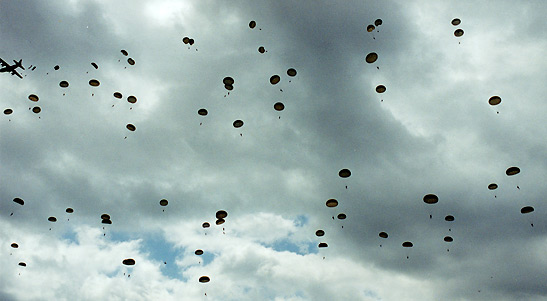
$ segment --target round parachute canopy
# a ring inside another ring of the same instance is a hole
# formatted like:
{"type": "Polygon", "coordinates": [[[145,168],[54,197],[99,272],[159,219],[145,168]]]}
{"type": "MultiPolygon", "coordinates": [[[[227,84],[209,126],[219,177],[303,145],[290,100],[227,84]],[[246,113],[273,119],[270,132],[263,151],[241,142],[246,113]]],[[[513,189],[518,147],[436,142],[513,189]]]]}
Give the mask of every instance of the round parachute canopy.
{"type": "Polygon", "coordinates": [[[203,254],[204,253],[203,250],[199,249],[198,249],[195,251],[195,255],[199,255],[198,256],[203,254]]]}
{"type": "Polygon", "coordinates": [[[91,65],[96,69],[100,68],[98,66],[98,65],[94,62],[92,62],[91,65]]]}
{"type": "Polygon", "coordinates": [[[17,197],[13,199],[13,202],[17,203],[21,205],[24,205],[24,201],[20,198],[17,197]]]}
{"type": "Polygon", "coordinates": [[[316,236],[320,237],[325,235],[325,234],[324,230],[318,230],[315,232],[316,236]]]}
{"type": "Polygon", "coordinates": [[[343,178],[347,178],[347,177],[351,176],[351,173],[349,169],[343,169],[339,171],[339,176],[343,178]]]}
{"type": "Polygon", "coordinates": [[[59,86],[63,88],[67,88],[69,85],[70,84],[66,81],[61,81],[59,84],[59,86]]]}
{"type": "Polygon", "coordinates": [[[41,112],[41,108],[38,106],[34,107],[33,106],[32,111],[37,114],[41,112]]]}
{"type": "Polygon", "coordinates": [[[326,201],[326,206],[329,207],[336,207],[338,205],[338,201],[335,199],[330,199],[326,201]]]}
{"type": "Polygon", "coordinates": [[[289,68],[287,71],[287,75],[291,77],[293,77],[297,75],[297,71],[293,68],[289,68]]]}
{"type": "Polygon", "coordinates": [[[162,206],[167,206],[168,205],[168,201],[165,199],[161,199],[163,200],[160,200],[159,204],[162,206]]]}
{"type": "Polygon", "coordinates": [[[203,228],[207,228],[211,226],[210,225],[208,222],[204,222],[202,225],[203,228]]]}
{"type": "Polygon", "coordinates": [[[449,221],[450,222],[455,220],[454,216],[450,215],[448,215],[445,217],[445,221],[449,221]]]}
{"type": "Polygon", "coordinates": [[[28,97],[28,99],[35,102],[39,101],[39,97],[38,96],[34,94],[30,94],[28,97]]]}
{"type": "Polygon", "coordinates": [[[276,111],[280,111],[284,110],[284,106],[285,107],[283,103],[279,102],[278,102],[274,104],[274,108],[276,111]]]}
{"type": "Polygon", "coordinates": [[[377,53],[373,52],[368,54],[367,53],[366,59],[365,59],[367,63],[374,63],[378,58],[378,57],[377,53]]]}
{"type": "Polygon", "coordinates": [[[320,242],[322,243],[319,243],[318,247],[321,248],[329,247],[328,246],[328,244],[324,242],[320,242]]]}
{"type": "Polygon", "coordinates": [[[19,247],[17,243],[12,243],[11,246],[13,248],[18,248],[19,247]]]}
{"type": "Polygon", "coordinates": [[[134,259],[130,258],[129,259],[125,259],[121,262],[125,265],[135,265],[135,263],[136,263],[134,259]]]}
{"type": "Polygon", "coordinates": [[[207,276],[202,276],[199,278],[199,282],[202,283],[206,283],[210,281],[210,278],[207,276]]]}
{"type": "Polygon", "coordinates": [[[58,220],[54,217],[52,216],[48,218],[48,221],[52,222],[56,222],[58,220]]]}
{"type": "Polygon", "coordinates": [[[272,77],[271,75],[270,82],[273,85],[277,85],[275,84],[279,83],[280,79],[280,76],[278,75],[273,75],[272,77]]]}
{"type": "Polygon", "coordinates": [[[120,92],[116,92],[112,95],[116,98],[121,99],[123,97],[121,93],[120,92]]]}
{"type": "Polygon", "coordinates": [[[445,242],[453,242],[453,238],[450,236],[445,236],[444,239],[445,242]]]}
{"type": "Polygon", "coordinates": [[[54,66],[54,70],[59,70],[60,69],[59,65],[55,65],[57,66],[54,66]]]}
{"type": "Polygon", "coordinates": [[[423,197],[423,201],[428,204],[434,204],[438,202],[438,197],[436,195],[432,194],[428,194],[423,197]]]}
{"type": "Polygon", "coordinates": [[[452,25],[456,26],[460,24],[461,22],[462,21],[458,18],[456,18],[452,20],[451,23],[452,25]]]}
{"type": "Polygon", "coordinates": [[[501,97],[497,96],[493,96],[491,97],[490,97],[488,101],[490,105],[494,106],[500,104],[501,102],[501,97]]]}
{"type": "Polygon", "coordinates": [[[384,238],[388,238],[388,234],[385,232],[380,232],[379,235],[379,237],[384,238]]]}
{"type": "Polygon", "coordinates": [[[249,22],[249,27],[252,29],[256,27],[256,22],[253,20],[249,22]]]}
{"type": "Polygon", "coordinates": [[[66,213],[73,213],[74,212],[73,208],[66,208],[65,212],[66,210],[66,213]]]}
{"type": "Polygon", "coordinates": [[[228,214],[227,213],[225,210],[220,210],[216,212],[216,218],[218,219],[222,219],[226,218],[228,214]]]}
{"type": "Polygon", "coordinates": [[[13,110],[9,108],[7,109],[5,109],[4,112],[5,115],[9,115],[13,113],[13,110]]]}
{"type": "Polygon", "coordinates": [[[404,247],[413,247],[413,243],[412,242],[406,241],[407,242],[403,242],[402,245],[404,247]]]}
{"type": "Polygon", "coordinates": [[[233,85],[234,83],[234,79],[231,77],[225,77],[223,80],[224,85],[233,85]]]}
{"type": "Polygon", "coordinates": [[[378,85],[376,88],[376,92],[379,93],[384,93],[386,91],[386,87],[383,85],[378,85]]]}
{"type": "Polygon", "coordinates": [[[134,65],[135,65],[135,63],[134,59],[130,58],[128,58],[127,62],[129,63],[127,64],[134,65]]]}
{"type": "Polygon", "coordinates": [[[496,183],[492,183],[488,185],[488,189],[490,190],[494,190],[498,188],[498,185],[496,183]]]}
{"type": "Polygon", "coordinates": [[[25,262],[19,262],[19,264],[17,265],[25,267],[27,266],[25,262]]]}
{"type": "Polygon", "coordinates": [[[374,23],[377,27],[378,26],[382,25],[383,21],[380,19],[377,19],[377,21],[376,19],[374,23]]]}
{"type": "Polygon", "coordinates": [[[206,116],[208,113],[208,111],[206,109],[202,108],[198,110],[198,114],[202,116],[206,116]]]}
{"type": "Polygon", "coordinates": [[[99,86],[100,84],[100,82],[99,81],[95,79],[91,79],[89,82],[89,85],[95,87],[99,86]]]}
{"type": "Polygon", "coordinates": [[[226,85],[224,86],[226,90],[230,91],[233,90],[233,85],[226,85]]]}
{"type": "Polygon", "coordinates": [[[455,29],[454,36],[459,37],[463,36],[464,32],[462,29],[457,29],[456,31],[455,29]]]}
{"type": "Polygon", "coordinates": [[[125,57],[126,55],[127,57],[128,53],[127,51],[122,49],[121,52],[125,57]]]}
{"type": "Polygon", "coordinates": [[[531,206],[526,206],[521,209],[521,213],[524,214],[530,213],[534,211],[534,208],[531,206]]]}
{"type": "Polygon", "coordinates": [[[233,126],[236,128],[240,128],[239,127],[243,126],[244,122],[241,120],[236,120],[233,122],[233,126]]]}
{"type": "Polygon", "coordinates": [[[109,219],[103,219],[101,223],[106,224],[112,224],[112,221],[109,219]]]}
{"type": "Polygon", "coordinates": [[[345,215],[347,214],[341,213],[339,214],[338,214],[337,218],[341,220],[346,219],[347,216],[345,215]]]}
{"type": "Polygon", "coordinates": [[[215,225],[220,225],[226,222],[225,221],[222,217],[221,219],[217,219],[215,223],[217,224],[215,225]]]}
{"type": "Polygon", "coordinates": [[[136,129],[136,127],[132,124],[128,124],[127,123],[126,128],[131,131],[135,131],[136,129]]]}
{"type": "Polygon", "coordinates": [[[131,97],[130,95],[127,99],[128,102],[133,104],[137,102],[137,98],[136,97],[131,95],[131,97]]]}
{"type": "Polygon", "coordinates": [[[506,171],[506,175],[509,176],[515,175],[519,173],[520,173],[520,169],[517,167],[509,167],[506,171]]]}
{"type": "Polygon", "coordinates": [[[101,217],[102,220],[110,220],[110,218],[109,214],[102,214],[101,217]]]}
{"type": "Polygon", "coordinates": [[[258,48],[258,52],[262,54],[265,53],[265,48],[262,46],[261,46],[258,48]]]}
{"type": "Polygon", "coordinates": [[[190,44],[188,45],[193,45],[194,43],[194,39],[190,38],[188,42],[190,44]]]}
{"type": "Polygon", "coordinates": [[[367,32],[371,32],[374,31],[375,27],[375,26],[371,24],[367,26],[367,32]]]}
{"type": "Polygon", "coordinates": [[[189,42],[189,37],[184,37],[182,40],[184,44],[188,44],[189,42]]]}

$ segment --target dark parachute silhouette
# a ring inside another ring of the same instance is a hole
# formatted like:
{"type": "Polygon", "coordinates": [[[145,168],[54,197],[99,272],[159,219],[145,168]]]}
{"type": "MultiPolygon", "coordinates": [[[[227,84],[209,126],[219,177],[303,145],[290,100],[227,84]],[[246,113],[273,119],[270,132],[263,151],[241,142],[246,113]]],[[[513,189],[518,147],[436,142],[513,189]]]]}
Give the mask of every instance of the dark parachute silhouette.
{"type": "Polygon", "coordinates": [[[19,264],[17,265],[25,267],[27,266],[25,262],[19,262],[19,264]]]}
{"type": "Polygon", "coordinates": [[[498,188],[498,185],[496,183],[492,183],[488,185],[488,189],[490,190],[494,190],[498,188]]]}
{"type": "Polygon", "coordinates": [[[318,248],[323,248],[328,247],[328,244],[324,242],[322,242],[318,244],[318,248]]]}
{"type": "Polygon", "coordinates": [[[37,114],[41,112],[41,108],[38,106],[36,106],[32,108],[32,112],[33,112],[37,114]]]}
{"type": "Polygon", "coordinates": [[[463,36],[464,32],[463,29],[457,29],[456,31],[455,29],[454,35],[455,37],[459,37],[463,36]]]}
{"type": "Polygon", "coordinates": [[[378,26],[382,25],[383,21],[380,19],[376,19],[374,23],[377,27],[378,26]]]}
{"type": "Polygon", "coordinates": [[[18,203],[16,204],[24,205],[24,201],[20,198],[17,197],[13,199],[13,202],[18,203]]]}
{"type": "Polygon", "coordinates": [[[129,103],[133,104],[137,102],[137,98],[134,96],[132,95],[128,97],[127,100],[129,103]]]}
{"type": "Polygon", "coordinates": [[[129,65],[135,65],[135,63],[134,59],[130,58],[128,58],[127,61],[129,65]]]}
{"type": "Polygon", "coordinates": [[[526,206],[522,208],[521,209],[521,213],[524,214],[530,213],[534,211],[534,208],[531,206],[526,206]]]}
{"type": "Polygon", "coordinates": [[[333,208],[334,207],[338,206],[338,201],[335,199],[330,199],[326,201],[326,206],[329,207],[333,208]]]}
{"type": "Polygon", "coordinates": [[[224,223],[225,223],[225,219],[221,218],[219,219],[217,219],[215,223],[217,224],[215,225],[220,225],[224,223]]]}
{"type": "Polygon", "coordinates": [[[378,57],[377,53],[373,52],[372,52],[368,54],[367,53],[366,59],[365,57],[366,62],[370,64],[375,62],[378,58],[378,57]]]}
{"type": "Polygon", "coordinates": [[[226,77],[223,79],[223,83],[226,85],[233,85],[234,83],[234,79],[231,77],[226,77]]]}
{"type": "Polygon", "coordinates": [[[375,90],[376,90],[377,93],[381,93],[380,94],[385,92],[386,91],[386,87],[383,85],[378,85],[375,90]]]}
{"type": "Polygon", "coordinates": [[[121,93],[119,92],[114,92],[113,95],[115,98],[121,99],[123,97],[121,93]]]}
{"type": "Polygon", "coordinates": [[[489,98],[488,102],[491,106],[495,106],[501,103],[501,97],[497,96],[493,96],[489,98]]]}
{"type": "Polygon", "coordinates": [[[408,247],[406,248],[410,247],[413,247],[413,243],[408,241],[404,242],[402,244],[403,247],[408,247]]]}
{"type": "Polygon", "coordinates": [[[39,101],[39,97],[38,96],[34,94],[30,94],[28,97],[28,99],[34,102],[35,102],[39,101]]]}
{"type": "Polygon", "coordinates": [[[54,70],[59,70],[60,69],[59,65],[55,65],[57,66],[54,66],[54,70]]]}
{"type": "Polygon", "coordinates": [[[12,243],[11,246],[13,248],[18,248],[19,247],[17,243],[12,243]]]}
{"type": "Polygon", "coordinates": [[[375,27],[375,26],[371,24],[367,26],[367,32],[371,32],[374,31],[375,27]]]}
{"type": "Polygon", "coordinates": [[[388,238],[388,233],[384,232],[380,232],[379,235],[379,237],[384,238],[388,238]]]}
{"type": "Polygon", "coordinates": [[[13,113],[13,110],[9,108],[8,108],[4,110],[4,114],[7,115],[9,115],[13,113]]]}
{"type": "Polygon", "coordinates": [[[208,222],[204,222],[202,225],[203,228],[207,228],[211,226],[210,225],[208,222]]]}
{"type": "Polygon", "coordinates": [[[256,27],[256,22],[253,20],[249,22],[249,26],[252,30],[253,29],[256,27]]]}
{"type": "Polygon", "coordinates": [[[284,110],[285,107],[283,103],[282,102],[278,102],[274,104],[274,108],[276,111],[280,111],[284,110]]]}
{"type": "Polygon", "coordinates": [[[159,204],[162,206],[167,206],[168,205],[168,201],[165,199],[161,199],[163,200],[160,200],[159,204]]]}
{"type": "Polygon", "coordinates": [[[228,214],[227,213],[225,210],[220,210],[216,212],[216,218],[218,219],[222,219],[226,218],[228,214]]]}
{"type": "Polygon", "coordinates": [[[52,216],[48,218],[48,221],[52,222],[56,222],[58,220],[54,217],[52,216]]]}
{"type": "Polygon", "coordinates": [[[101,217],[102,220],[110,220],[110,216],[107,214],[102,214],[101,217]]]}
{"type": "Polygon", "coordinates": [[[423,197],[423,201],[428,204],[434,204],[438,202],[438,197],[434,194],[428,194],[423,197]]]}
{"type": "Polygon", "coordinates": [[[239,127],[243,126],[244,122],[241,120],[236,120],[233,122],[233,126],[236,128],[240,128],[239,127]]]}
{"type": "Polygon", "coordinates": [[[66,213],[73,213],[74,212],[73,208],[66,208],[65,212],[66,210],[66,213]]]}
{"type": "Polygon", "coordinates": [[[293,68],[289,68],[287,71],[287,75],[291,77],[293,77],[297,75],[297,71],[293,68]]]}
{"type": "Polygon", "coordinates": [[[346,178],[352,175],[351,174],[351,173],[349,169],[343,169],[339,171],[339,176],[342,178],[346,178]]]}
{"type": "Polygon", "coordinates": [[[101,223],[106,224],[112,224],[112,221],[109,219],[103,219],[101,222],[101,223]]]}
{"type": "Polygon", "coordinates": [[[203,254],[204,253],[203,250],[199,249],[198,249],[195,251],[195,255],[199,255],[198,256],[203,254]]]}
{"type": "Polygon", "coordinates": [[[99,81],[95,79],[91,79],[89,82],[89,85],[94,87],[98,87],[100,84],[100,82],[99,81]]]}
{"type": "Polygon", "coordinates": [[[261,45],[258,49],[258,52],[262,54],[266,52],[265,48],[262,46],[261,45]]]}
{"type": "Polygon", "coordinates": [[[338,214],[337,218],[341,220],[346,219],[347,216],[345,215],[347,214],[341,213],[339,214],[338,214]]]}
{"type": "Polygon", "coordinates": [[[315,232],[316,236],[320,237],[325,235],[325,234],[324,230],[318,230],[315,232]]]}
{"type": "Polygon", "coordinates": [[[63,82],[62,80],[59,84],[59,86],[63,88],[67,88],[69,85],[69,83],[68,82],[63,80],[63,82]]]}
{"type": "Polygon", "coordinates": [[[452,20],[451,23],[453,26],[458,26],[461,22],[462,21],[458,18],[456,18],[452,20]]]}
{"type": "Polygon", "coordinates": [[[519,173],[520,173],[520,169],[517,167],[509,167],[506,171],[506,175],[509,176],[515,175],[519,173]]]}
{"type": "Polygon", "coordinates": [[[127,57],[128,53],[127,51],[122,49],[121,52],[125,57],[126,55],[127,57]]]}
{"type": "Polygon", "coordinates": [[[453,242],[453,238],[450,236],[445,236],[444,239],[445,242],[453,242]]]}
{"type": "Polygon", "coordinates": [[[450,215],[446,215],[448,216],[445,216],[445,221],[449,221],[450,222],[455,220],[454,216],[450,215]]]}
{"type": "Polygon", "coordinates": [[[273,75],[272,77],[271,75],[270,82],[273,85],[275,85],[280,82],[280,76],[278,75],[273,75]]]}
{"type": "Polygon", "coordinates": [[[184,44],[188,44],[190,40],[189,37],[184,37],[182,40],[184,44]]]}
{"type": "Polygon", "coordinates": [[[126,127],[129,131],[135,131],[136,129],[136,127],[132,124],[127,124],[126,127]]]}
{"type": "Polygon", "coordinates": [[[210,278],[207,276],[202,276],[199,278],[199,282],[202,283],[206,283],[210,281],[210,278]]]}
{"type": "Polygon", "coordinates": [[[98,66],[98,65],[94,62],[92,62],[91,65],[96,69],[100,68],[98,66]]]}
{"type": "Polygon", "coordinates": [[[126,259],[125,259],[121,262],[125,265],[135,265],[135,263],[136,263],[134,259],[130,258],[126,259]]]}

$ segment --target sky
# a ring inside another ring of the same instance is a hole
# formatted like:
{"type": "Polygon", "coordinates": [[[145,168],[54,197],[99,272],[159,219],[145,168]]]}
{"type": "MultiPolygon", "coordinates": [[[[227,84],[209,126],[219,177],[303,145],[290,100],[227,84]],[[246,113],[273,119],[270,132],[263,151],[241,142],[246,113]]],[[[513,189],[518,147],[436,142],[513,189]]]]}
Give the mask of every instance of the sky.
{"type": "Polygon", "coordinates": [[[76,0],[68,1],[1,1],[0,6],[0,57],[7,62],[23,59],[22,78],[0,73],[0,107],[14,112],[0,115],[0,300],[547,300],[547,228],[546,199],[547,158],[546,95],[547,4],[543,1],[344,1],[200,1],[124,1],[76,0]],[[214,224],[219,209],[228,212],[224,225],[214,224]],[[438,203],[426,204],[422,199],[429,194],[437,195],[438,203]],[[223,78],[234,78],[233,90],[224,89],[223,78]],[[112,225],[101,224],[101,214],[110,214],[112,225]],[[521,173],[507,177],[507,168],[517,166],[521,173]],[[496,107],[487,102],[493,95],[503,99],[496,107]],[[379,18],[383,21],[373,32],[365,30],[379,18]],[[373,64],[364,58],[374,51],[379,57],[373,64]],[[341,169],[350,169],[351,177],[339,177],[341,169]],[[338,207],[326,207],[328,199],[337,199],[338,207]],[[533,206],[535,212],[520,214],[524,206],[533,206]],[[272,86],[270,76],[280,75],[280,82],[272,86]],[[273,110],[276,102],[284,103],[284,111],[273,110]],[[127,258],[136,260],[132,267],[121,263],[127,258]],[[375,93],[378,84],[386,87],[384,94],[375,93]],[[245,122],[239,129],[232,126],[235,119],[245,122]],[[182,43],[185,36],[195,40],[193,45],[182,43]],[[294,78],[287,75],[289,67],[298,71],[294,78]],[[453,36],[458,27],[465,31],[462,37],[453,36]],[[210,282],[200,284],[199,277],[208,275],[210,282]],[[31,93],[40,97],[37,103],[28,99],[31,93]],[[99,87],[89,85],[91,78],[100,81],[99,87]],[[63,79],[70,84],[66,89],[58,86],[63,79]],[[457,27],[450,23],[455,17],[462,21],[457,27]],[[126,100],[131,95],[138,99],[133,105],[126,100]],[[25,201],[23,207],[13,201],[17,197],[25,201]],[[196,113],[204,107],[207,116],[196,113]],[[40,106],[38,114],[29,109],[40,106]],[[411,248],[401,246],[409,240],[411,248]]]}

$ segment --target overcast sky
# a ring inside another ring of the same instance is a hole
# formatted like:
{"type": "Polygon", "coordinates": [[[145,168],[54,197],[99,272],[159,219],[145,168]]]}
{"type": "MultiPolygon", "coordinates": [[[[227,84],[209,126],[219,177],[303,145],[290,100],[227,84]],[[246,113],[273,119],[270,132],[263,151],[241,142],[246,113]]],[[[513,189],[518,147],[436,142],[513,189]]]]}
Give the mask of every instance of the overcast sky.
{"type": "Polygon", "coordinates": [[[547,148],[546,103],[547,2],[541,1],[343,1],[190,1],[1,1],[0,6],[0,57],[9,63],[23,58],[22,78],[0,73],[0,102],[2,111],[9,108],[14,112],[0,117],[0,300],[545,300],[547,296],[547,217],[546,210],[547,148]],[[215,225],[217,210],[228,212],[225,224],[215,225]],[[436,204],[425,204],[422,198],[429,193],[439,196],[436,204]],[[233,91],[224,89],[223,78],[234,78],[233,91]],[[371,51],[378,54],[377,61],[369,65],[364,59],[371,51]],[[519,166],[521,173],[507,177],[506,168],[519,166]],[[371,33],[365,29],[377,19],[384,21],[371,33]],[[487,100],[499,95],[503,102],[492,107],[487,100]],[[101,224],[103,213],[111,215],[112,225],[101,224]],[[332,197],[340,203],[333,209],[324,204],[332,197]],[[278,85],[269,84],[272,74],[282,77],[278,85]],[[340,178],[339,170],[350,169],[351,177],[340,178]],[[533,206],[535,212],[520,214],[523,206],[533,206]],[[127,258],[136,259],[134,267],[121,264],[127,258]],[[388,88],[382,95],[374,90],[379,84],[388,88]],[[276,102],[284,103],[284,111],[273,110],[276,102]],[[98,88],[88,85],[91,78],[100,81],[98,88]],[[200,276],[210,276],[210,283],[199,283],[200,276]],[[194,45],[183,44],[183,37],[193,38],[194,45]],[[243,120],[244,126],[234,129],[234,120],[243,120]],[[453,36],[458,27],[465,31],[462,37],[453,36]],[[293,78],[286,74],[290,67],[298,72],[293,78]],[[134,105],[126,101],[131,94],[138,99],[134,105]],[[39,96],[39,102],[29,101],[30,93],[39,96]],[[414,243],[412,248],[401,247],[406,240],[414,243]],[[459,26],[450,24],[453,18],[462,19],[459,26]],[[58,86],[63,79],[70,84],[66,89],[58,86]],[[445,215],[454,215],[454,222],[445,221],[445,215]],[[161,198],[170,201],[164,208],[159,203],[161,198]],[[344,221],[337,218],[339,212],[348,215],[344,221]],[[495,191],[486,188],[492,183],[499,185],[495,191]],[[314,235],[318,229],[324,230],[324,237],[314,235]],[[40,106],[38,115],[28,109],[40,106]],[[204,107],[208,116],[197,114],[204,107]],[[133,133],[125,125],[136,125],[133,133]],[[12,201],[23,198],[23,206],[12,201]]]}

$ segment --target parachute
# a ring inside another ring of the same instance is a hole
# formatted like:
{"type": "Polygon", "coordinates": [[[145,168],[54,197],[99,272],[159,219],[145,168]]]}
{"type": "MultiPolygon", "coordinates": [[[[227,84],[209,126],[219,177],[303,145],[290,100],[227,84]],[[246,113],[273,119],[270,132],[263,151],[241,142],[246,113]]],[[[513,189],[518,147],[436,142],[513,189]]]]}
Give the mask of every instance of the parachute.
{"type": "Polygon", "coordinates": [[[134,259],[130,258],[126,259],[125,259],[121,262],[125,265],[135,265],[135,263],[136,263],[134,259]]]}
{"type": "Polygon", "coordinates": [[[413,243],[412,242],[406,241],[407,242],[403,242],[402,245],[404,247],[413,247],[413,243]]]}
{"type": "Polygon", "coordinates": [[[377,27],[378,26],[382,25],[383,21],[380,19],[376,19],[374,23],[377,27]]]}
{"type": "Polygon", "coordinates": [[[386,91],[386,87],[383,85],[378,85],[375,90],[376,90],[377,93],[384,93],[386,91]]]}
{"type": "Polygon", "coordinates": [[[70,84],[66,81],[61,81],[59,84],[59,86],[63,88],[67,88],[69,85],[70,84]]]}
{"type": "Polygon", "coordinates": [[[136,127],[132,124],[127,124],[126,127],[129,131],[135,131],[136,129],[136,127]]]}
{"type": "Polygon", "coordinates": [[[202,276],[199,278],[199,282],[202,283],[206,283],[210,281],[210,278],[207,276],[202,276]]]}
{"type": "Polygon", "coordinates": [[[453,242],[453,238],[450,236],[445,236],[444,239],[445,242],[453,242]]]}
{"type": "Polygon", "coordinates": [[[352,175],[351,174],[351,173],[349,169],[343,169],[339,171],[339,176],[342,178],[346,178],[352,175]]]}
{"type": "Polygon", "coordinates": [[[451,23],[453,26],[458,26],[461,22],[462,21],[458,18],[456,18],[452,20],[451,23]]]}
{"type": "Polygon", "coordinates": [[[496,183],[492,183],[488,185],[488,189],[490,190],[494,190],[498,188],[498,185],[496,183]]]}
{"type": "Polygon", "coordinates": [[[168,205],[168,201],[165,199],[161,199],[163,200],[160,200],[159,204],[162,206],[167,206],[168,205]]]}
{"type": "Polygon", "coordinates": [[[110,220],[110,216],[107,214],[102,214],[101,217],[102,220],[110,220]]]}
{"type": "Polygon", "coordinates": [[[207,228],[211,226],[210,225],[208,222],[204,222],[202,225],[203,228],[207,228]]]}
{"type": "Polygon", "coordinates": [[[256,27],[256,22],[253,20],[249,22],[249,26],[252,30],[253,29],[256,27]]]}
{"type": "Polygon", "coordinates": [[[345,215],[347,214],[341,213],[339,214],[338,214],[337,218],[341,220],[346,219],[347,216],[345,215]]]}
{"type": "Polygon", "coordinates": [[[456,31],[455,29],[454,36],[459,37],[463,36],[464,32],[462,29],[457,29],[456,31]]]}
{"type": "Polygon", "coordinates": [[[198,249],[195,251],[195,255],[199,255],[198,256],[203,254],[204,253],[203,250],[199,249],[198,249]]]}
{"type": "Polygon", "coordinates": [[[336,207],[338,205],[338,201],[335,199],[329,199],[328,201],[327,199],[326,206],[329,207],[336,207]]]}
{"type": "Polygon", "coordinates": [[[428,204],[434,204],[438,202],[438,197],[436,195],[432,194],[428,194],[423,197],[423,201],[428,204]]]}
{"type": "Polygon", "coordinates": [[[4,112],[5,115],[9,115],[13,113],[13,110],[9,108],[7,109],[5,109],[4,112]]]}
{"type": "Polygon", "coordinates": [[[225,210],[220,210],[216,212],[216,218],[218,219],[222,219],[226,218],[228,214],[227,213],[225,210]]]}
{"type": "Polygon", "coordinates": [[[54,70],[59,70],[60,69],[59,65],[55,65],[57,66],[54,66],[54,70]]]}
{"type": "Polygon", "coordinates": [[[66,210],[66,213],[73,213],[74,212],[73,208],[66,208],[65,212],[66,210]]]}
{"type": "Polygon", "coordinates": [[[289,68],[287,71],[287,75],[291,77],[293,77],[297,75],[297,71],[293,68],[289,68]]]}
{"type": "Polygon", "coordinates": [[[520,173],[520,169],[517,167],[509,167],[506,171],[506,175],[509,176],[515,175],[519,173],[520,173]]]}
{"type": "Polygon", "coordinates": [[[98,65],[94,62],[92,62],[91,65],[96,69],[100,68],[98,66],[98,65]]]}
{"type": "Polygon", "coordinates": [[[13,248],[18,248],[19,247],[17,243],[12,243],[11,246],[13,248]]]}
{"type": "Polygon", "coordinates": [[[32,111],[37,114],[41,112],[41,108],[38,106],[36,106],[32,108],[32,111]]]}
{"type": "Polygon", "coordinates": [[[127,57],[128,53],[127,51],[122,49],[121,52],[125,57],[126,55],[127,57]]]}
{"type": "Polygon", "coordinates": [[[230,91],[233,90],[233,85],[228,85],[224,84],[226,85],[224,86],[226,90],[230,91]]]}
{"type": "Polygon", "coordinates": [[[136,97],[131,95],[131,97],[130,95],[127,99],[128,102],[133,104],[137,102],[137,98],[136,97]]]}
{"type": "Polygon", "coordinates": [[[182,40],[184,44],[188,44],[190,39],[188,38],[190,37],[184,37],[182,40]]]}
{"type": "Polygon", "coordinates": [[[315,232],[316,236],[320,237],[325,235],[325,234],[324,230],[318,230],[315,232]]]}
{"type": "Polygon", "coordinates": [[[112,221],[109,219],[103,219],[101,223],[106,224],[112,224],[112,221]]]}
{"type": "Polygon", "coordinates": [[[100,82],[99,81],[95,79],[91,79],[89,82],[89,85],[95,87],[99,86],[100,84],[100,82]]]}
{"type": "Polygon", "coordinates": [[[194,43],[194,39],[190,38],[188,41],[189,46],[190,45],[193,45],[194,43]]]}
{"type": "Polygon", "coordinates": [[[371,32],[374,31],[375,27],[375,26],[371,24],[367,26],[367,32],[371,32]]]}
{"type": "Polygon", "coordinates": [[[261,45],[258,49],[258,52],[262,54],[266,52],[264,47],[262,46],[261,45]]]}
{"type": "Polygon", "coordinates": [[[493,106],[497,105],[501,103],[501,97],[497,96],[493,96],[491,97],[490,97],[488,101],[491,106],[493,106]]]}
{"type": "Polygon", "coordinates": [[[233,85],[234,83],[234,79],[231,77],[225,77],[223,80],[224,85],[233,85]]]}
{"type": "Polygon", "coordinates": [[[240,128],[239,127],[243,126],[244,122],[241,120],[236,120],[233,122],[233,126],[236,128],[240,128]]]}
{"type": "Polygon", "coordinates": [[[318,248],[323,248],[328,247],[328,244],[324,242],[320,242],[322,243],[319,243],[318,248]]]}
{"type": "Polygon", "coordinates": [[[373,52],[372,52],[368,54],[367,55],[365,59],[368,64],[373,63],[378,59],[378,57],[377,53],[373,52]]]}
{"type": "Polygon", "coordinates": [[[280,76],[278,75],[273,75],[272,77],[271,75],[270,82],[273,85],[277,85],[275,84],[279,83],[280,79],[280,76]]]}
{"type": "Polygon", "coordinates": [[[454,216],[450,215],[448,215],[445,217],[445,221],[449,221],[450,222],[455,220],[454,216]]]}
{"type": "Polygon", "coordinates": [[[17,197],[13,199],[13,202],[18,203],[16,204],[24,205],[24,201],[20,198],[17,197]]]}
{"type": "Polygon", "coordinates": [[[113,96],[116,98],[121,99],[123,97],[121,93],[119,92],[114,92],[113,96]]]}
{"type": "Polygon", "coordinates": [[[225,221],[223,218],[219,218],[221,219],[217,219],[215,223],[217,224],[215,225],[220,225],[226,222],[225,221]]]}
{"type": "Polygon", "coordinates": [[[522,208],[521,209],[521,213],[524,214],[530,213],[534,211],[534,208],[531,206],[526,206],[522,208]]]}
{"type": "Polygon", "coordinates": [[[388,234],[385,232],[380,232],[379,235],[379,237],[384,238],[388,238],[388,234]]]}
{"type": "Polygon", "coordinates": [[[19,264],[17,265],[25,267],[27,266],[25,262],[19,262],[19,264]]]}
{"type": "Polygon", "coordinates": [[[38,96],[34,94],[30,94],[28,97],[28,99],[34,102],[35,102],[39,101],[39,97],[38,96]]]}
{"type": "Polygon", "coordinates": [[[135,63],[134,59],[130,58],[128,58],[127,62],[129,63],[127,64],[134,65],[135,65],[135,63]]]}
{"type": "Polygon", "coordinates": [[[52,216],[48,218],[48,221],[52,222],[56,222],[58,220],[54,217],[52,216]]]}
{"type": "Polygon", "coordinates": [[[285,107],[283,103],[282,102],[278,102],[274,104],[274,108],[276,111],[280,111],[284,110],[284,106],[285,107]]]}

